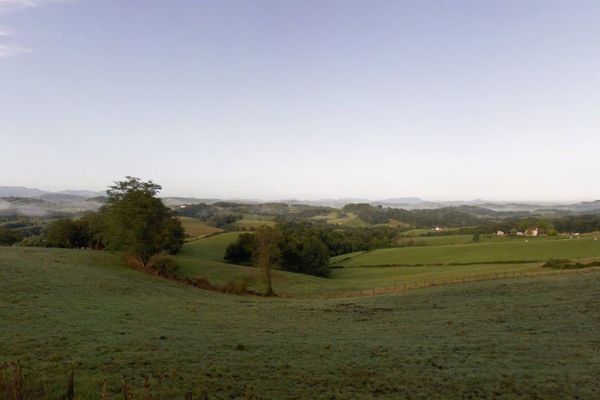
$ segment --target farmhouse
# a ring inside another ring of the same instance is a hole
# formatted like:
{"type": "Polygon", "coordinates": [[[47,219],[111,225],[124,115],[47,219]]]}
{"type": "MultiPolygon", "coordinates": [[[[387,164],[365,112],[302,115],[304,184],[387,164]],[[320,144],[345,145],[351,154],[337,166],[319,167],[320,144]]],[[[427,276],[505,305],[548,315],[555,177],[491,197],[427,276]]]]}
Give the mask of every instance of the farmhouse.
{"type": "Polygon", "coordinates": [[[532,228],[528,228],[525,232],[525,236],[534,237],[538,236],[538,228],[536,227],[532,228]]]}

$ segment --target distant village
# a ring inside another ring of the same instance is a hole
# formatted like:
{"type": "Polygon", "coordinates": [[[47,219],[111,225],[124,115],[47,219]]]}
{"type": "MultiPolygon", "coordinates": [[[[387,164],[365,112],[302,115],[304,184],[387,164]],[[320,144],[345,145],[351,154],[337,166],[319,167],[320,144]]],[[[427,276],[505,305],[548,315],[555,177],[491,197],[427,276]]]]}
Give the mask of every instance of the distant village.
{"type": "MultiPolygon", "coordinates": [[[[546,234],[542,232],[539,228],[535,227],[531,227],[524,231],[507,232],[501,231],[503,230],[498,230],[495,235],[501,237],[509,235],[512,236],[535,237],[542,236],[546,236],[546,234]]],[[[572,238],[579,238],[580,233],[575,232],[571,233],[565,233],[559,234],[562,236],[569,236],[572,238]]]]}

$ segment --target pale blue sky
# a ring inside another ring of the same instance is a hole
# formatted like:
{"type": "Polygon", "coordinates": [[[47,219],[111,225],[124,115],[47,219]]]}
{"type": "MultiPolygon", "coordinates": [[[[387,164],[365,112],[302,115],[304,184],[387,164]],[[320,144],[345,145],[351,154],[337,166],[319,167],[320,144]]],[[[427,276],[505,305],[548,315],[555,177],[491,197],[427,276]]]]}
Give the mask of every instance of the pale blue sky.
{"type": "Polygon", "coordinates": [[[338,1],[62,0],[0,0],[0,185],[23,185],[52,190],[70,188],[101,190],[114,180],[129,174],[152,179],[164,185],[164,194],[210,197],[297,198],[344,197],[383,198],[416,195],[427,199],[588,200],[600,197],[600,1],[338,1]]]}

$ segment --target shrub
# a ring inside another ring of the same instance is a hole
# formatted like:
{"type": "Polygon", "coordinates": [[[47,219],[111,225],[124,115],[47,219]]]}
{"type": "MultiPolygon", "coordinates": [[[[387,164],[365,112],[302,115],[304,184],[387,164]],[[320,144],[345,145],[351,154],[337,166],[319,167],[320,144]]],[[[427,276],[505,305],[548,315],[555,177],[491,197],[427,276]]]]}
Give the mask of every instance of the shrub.
{"type": "Polygon", "coordinates": [[[45,236],[49,247],[68,248],[75,248],[86,247],[88,243],[85,230],[78,222],[69,218],[63,218],[54,221],[49,224],[45,231],[45,236]]]}
{"type": "Polygon", "coordinates": [[[20,241],[18,245],[22,247],[47,247],[47,243],[45,239],[42,235],[35,235],[24,238],[20,241]]]}
{"type": "Polygon", "coordinates": [[[565,259],[550,259],[542,266],[544,267],[558,269],[578,269],[597,266],[600,266],[600,261],[594,261],[586,263],[582,263],[578,262],[574,263],[569,260],[565,259]]]}
{"type": "Polygon", "coordinates": [[[0,226],[0,245],[11,245],[17,242],[21,239],[17,233],[10,229],[6,227],[2,226],[0,226]]]}
{"type": "Polygon", "coordinates": [[[226,262],[237,264],[249,264],[252,262],[253,254],[253,250],[256,245],[255,235],[249,233],[239,234],[238,240],[227,247],[224,258],[226,262]]]}
{"type": "Polygon", "coordinates": [[[547,260],[543,267],[550,268],[557,268],[562,269],[566,265],[570,264],[571,262],[570,260],[566,259],[556,259],[552,258],[552,259],[547,260]]]}
{"type": "Polygon", "coordinates": [[[253,278],[238,278],[225,284],[221,289],[221,291],[226,293],[233,294],[245,294],[249,293],[249,287],[253,282],[253,278]]]}
{"type": "Polygon", "coordinates": [[[158,275],[168,277],[173,275],[177,269],[177,265],[175,261],[167,255],[162,253],[152,256],[147,264],[147,267],[158,274],[158,275]]]}

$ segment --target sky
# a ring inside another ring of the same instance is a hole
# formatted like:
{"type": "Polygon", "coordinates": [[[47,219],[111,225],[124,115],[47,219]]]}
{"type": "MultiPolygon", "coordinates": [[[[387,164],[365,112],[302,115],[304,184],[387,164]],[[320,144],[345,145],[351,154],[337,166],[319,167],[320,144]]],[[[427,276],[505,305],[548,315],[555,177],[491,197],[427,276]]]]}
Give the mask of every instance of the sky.
{"type": "Polygon", "coordinates": [[[163,195],[232,198],[355,198],[378,199],[415,196],[430,200],[486,199],[491,200],[560,201],[600,199],[600,0],[466,1],[239,0],[0,0],[0,185],[36,187],[47,190],[76,189],[100,190],[129,174],[162,184],[163,195]]]}

